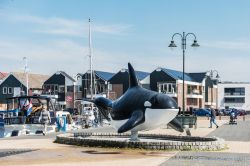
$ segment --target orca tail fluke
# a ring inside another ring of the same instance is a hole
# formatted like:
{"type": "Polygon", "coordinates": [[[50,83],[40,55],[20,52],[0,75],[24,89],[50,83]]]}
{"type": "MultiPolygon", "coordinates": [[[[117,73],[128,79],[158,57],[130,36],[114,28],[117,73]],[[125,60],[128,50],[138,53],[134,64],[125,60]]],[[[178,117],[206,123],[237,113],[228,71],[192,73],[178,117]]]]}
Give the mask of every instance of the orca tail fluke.
{"type": "Polygon", "coordinates": [[[179,131],[180,132],[184,132],[184,130],[181,123],[180,122],[177,118],[174,118],[173,120],[168,123],[168,125],[174,129],[175,130],[179,131]]]}
{"type": "Polygon", "coordinates": [[[129,86],[132,87],[138,86],[138,80],[135,73],[134,69],[130,63],[128,63],[129,78],[129,86]]]}

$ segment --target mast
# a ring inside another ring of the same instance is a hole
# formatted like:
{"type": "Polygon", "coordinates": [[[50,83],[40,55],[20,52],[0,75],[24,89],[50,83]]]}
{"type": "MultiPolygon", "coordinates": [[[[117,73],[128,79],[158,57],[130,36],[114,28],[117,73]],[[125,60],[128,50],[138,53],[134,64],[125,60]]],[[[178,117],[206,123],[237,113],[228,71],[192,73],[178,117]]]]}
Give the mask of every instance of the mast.
{"type": "Polygon", "coordinates": [[[24,72],[26,76],[26,94],[28,97],[29,93],[29,89],[28,76],[28,64],[27,57],[23,57],[24,63],[25,61],[24,72]]]}
{"type": "Polygon", "coordinates": [[[92,66],[93,68],[92,63],[92,41],[91,36],[92,38],[91,33],[91,22],[89,17],[89,50],[90,64],[90,87],[91,99],[93,99],[93,73],[92,69],[93,71],[92,66]]]}

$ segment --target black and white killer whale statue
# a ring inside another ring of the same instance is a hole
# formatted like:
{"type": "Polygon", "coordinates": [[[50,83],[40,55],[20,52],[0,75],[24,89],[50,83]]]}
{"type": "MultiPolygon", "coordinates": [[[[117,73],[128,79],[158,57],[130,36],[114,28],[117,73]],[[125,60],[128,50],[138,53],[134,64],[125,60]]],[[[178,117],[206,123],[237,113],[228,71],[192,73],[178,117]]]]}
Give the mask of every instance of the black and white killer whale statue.
{"type": "Polygon", "coordinates": [[[129,82],[130,86],[128,89],[121,97],[114,101],[108,99],[103,97],[99,97],[91,101],[97,106],[99,110],[106,118],[110,120],[110,124],[116,129],[119,134],[124,132],[131,131],[131,139],[137,139],[138,131],[144,130],[148,130],[156,128],[163,125],[169,124],[173,128],[178,131],[183,132],[183,128],[177,119],[175,118],[179,110],[175,101],[175,100],[165,94],[157,93],[157,92],[145,89],[139,86],[137,77],[133,68],[129,62],[128,64],[129,78],[129,82]]]}

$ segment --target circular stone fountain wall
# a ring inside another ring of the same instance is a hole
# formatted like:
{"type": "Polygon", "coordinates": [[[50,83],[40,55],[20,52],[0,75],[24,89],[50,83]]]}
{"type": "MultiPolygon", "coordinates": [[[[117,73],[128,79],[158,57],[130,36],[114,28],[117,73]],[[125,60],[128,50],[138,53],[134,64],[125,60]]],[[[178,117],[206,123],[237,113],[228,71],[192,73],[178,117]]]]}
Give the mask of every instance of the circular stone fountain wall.
{"type": "Polygon", "coordinates": [[[55,142],[63,144],[77,145],[81,146],[96,147],[101,147],[124,148],[137,148],[141,149],[162,150],[220,150],[225,148],[225,141],[222,139],[214,137],[203,137],[181,136],[164,135],[154,134],[139,134],[140,141],[129,141],[130,134],[105,133],[75,133],[73,134],[62,134],[57,136],[55,142]]]}

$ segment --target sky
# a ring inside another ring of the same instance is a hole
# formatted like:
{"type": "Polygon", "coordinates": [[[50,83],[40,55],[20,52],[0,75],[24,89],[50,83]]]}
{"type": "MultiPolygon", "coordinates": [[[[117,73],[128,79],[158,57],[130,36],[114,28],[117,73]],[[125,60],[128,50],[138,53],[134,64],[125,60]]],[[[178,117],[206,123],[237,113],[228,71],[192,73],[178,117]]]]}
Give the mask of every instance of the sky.
{"type": "Polygon", "coordinates": [[[250,82],[250,44],[250,1],[242,0],[187,0],[119,0],[15,0],[0,0],[0,71],[6,72],[23,71],[24,65],[23,56],[28,58],[29,72],[43,74],[52,74],[59,70],[63,70],[69,74],[84,73],[89,69],[88,32],[88,19],[91,17],[93,58],[93,69],[116,73],[123,68],[127,68],[127,63],[131,62],[135,69],[141,71],[151,72],[158,67],[162,67],[182,71],[182,65],[183,59],[181,47],[181,38],[177,36],[173,39],[178,47],[172,50],[168,46],[174,33],[194,33],[200,46],[194,49],[190,46],[195,38],[191,35],[187,37],[187,47],[185,57],[185,72],[204,72],[214,70],[214,75],[218,72],[222,81],[231,81],[250,82]]]}

